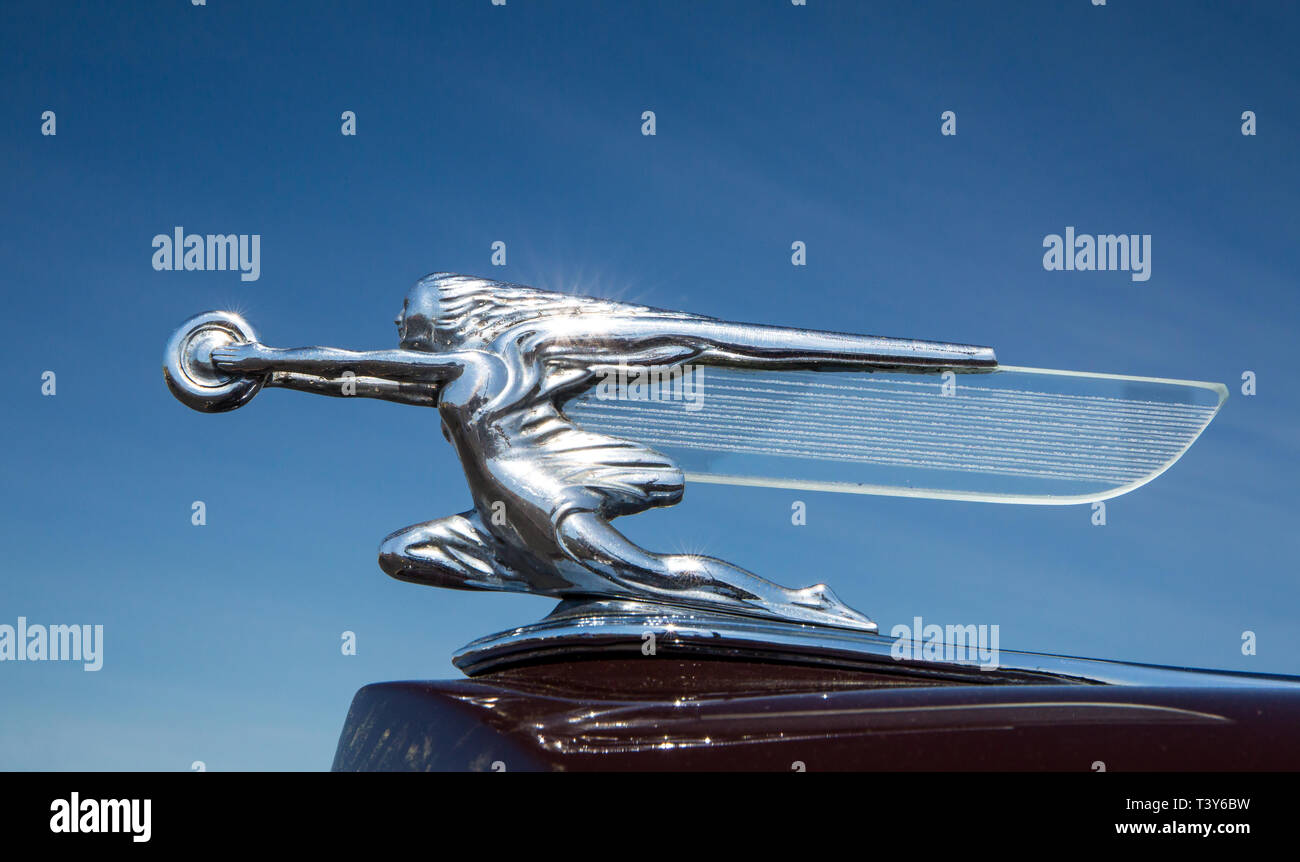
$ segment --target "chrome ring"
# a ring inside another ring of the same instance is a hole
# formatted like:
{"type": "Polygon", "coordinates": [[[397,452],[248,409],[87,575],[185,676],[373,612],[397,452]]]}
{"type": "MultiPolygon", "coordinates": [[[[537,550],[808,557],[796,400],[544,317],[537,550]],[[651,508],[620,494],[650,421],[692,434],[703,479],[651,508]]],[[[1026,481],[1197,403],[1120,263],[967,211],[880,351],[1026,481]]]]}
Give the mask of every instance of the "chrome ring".
{"type": "Polygon", "coordinates": [[[165,350],[163,368],[168,387],[179,401],[196,410],[209,413],[233,410],[250,401],[261,388],[265,379],[264,375],[244,376],[229,374],[217,369],[211,362],[210,354],[213,349],[233,344],[256,342],[257,336],[250,324],[234,312],[210,311],[193,316],[183,323],[171,337],[165,350]]]}

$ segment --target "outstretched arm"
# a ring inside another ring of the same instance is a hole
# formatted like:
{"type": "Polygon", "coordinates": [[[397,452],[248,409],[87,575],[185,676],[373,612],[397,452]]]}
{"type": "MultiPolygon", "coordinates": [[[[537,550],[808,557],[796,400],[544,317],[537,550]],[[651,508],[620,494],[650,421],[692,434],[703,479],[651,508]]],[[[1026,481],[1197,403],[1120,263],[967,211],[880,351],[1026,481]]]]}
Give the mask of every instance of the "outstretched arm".
{"type": "Polygon", "coordinates": [[[885,368],[942,367],[994,367],[998,364],[992,348],[949,343],[858,335],[751,324],[737,324],[705,318],[616,316],[601,319],[596,327],[578,317],[555,323],[552,332],[558,350],[610,362],[620,355],[662,350],[666,354],[683,347],[700,364],[714,364],[793,368],[811,368],[829,366],[885,368]]]}
{"type": "Polygon", "coordinates": [[[419,406],[437,406],[437,387],[423,382],[403,381],[366,377],[345,377],[332,378],[287,371],[276,371],[269,375],[264,385],[338,397],[366,397],[419,406]]]}
{"type": "Polygon", "coordinates": [[[699,360],[706,363],[795,367],[814,367],[828,365],[879,368],[991,367],[998,365],[993,348],[952,343],[827,332],[770,326],[726,324],[716,324],[708,337],[710,344],[699,360]]]}
{"type": "Polygon", "coordinates": [[[454,352],[431,353],[409,350],[353,351],[322,347],[285,349],[269,348],[257,343],[249,343],[214,349],[212,353],[212,363],[224,370],[247,373],[262,372],[285,372],[321,378],[335,378],[349,372],[358,377],[435,382],[447,380],[456,375],[464,367],[463,358],[454,352]]]}

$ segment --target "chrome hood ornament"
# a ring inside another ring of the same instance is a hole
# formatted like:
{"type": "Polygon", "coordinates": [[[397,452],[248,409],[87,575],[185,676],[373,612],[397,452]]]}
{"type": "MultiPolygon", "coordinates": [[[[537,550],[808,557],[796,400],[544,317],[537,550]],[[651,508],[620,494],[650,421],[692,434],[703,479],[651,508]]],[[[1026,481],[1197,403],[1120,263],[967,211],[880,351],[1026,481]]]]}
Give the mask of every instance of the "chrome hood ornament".
{"type": "MultiPolygon", "coordinates": [[[[1209,384],[999,366],[991,348],[744,324],[619,302],[568,295],[442,272],[418,281],[398,317],[399,349],[360,352],[322,347],[279,349],[262,346],[252,328],[235,313],[209,312],[188,319],[169,341],[164,361],[166,381],[178,399],[199,411],[218,412],[241,407],[266,386],[438,408],[444,433],[463,464],[473,505],[468,511],[407,527],[388,536],[380,545],[379,566],[396,579],[440,587],[537,593],[565,599],[557,613],[591,635],[616,616],[625,629],[630,607],[671,630],[675,619],[715,631],[729,620],[760,619],[792,624],[790,631],[852,630],[870,636],[877,625],[839,600],[823,583],[791,590],[711,556],[661,554],[633,544],[612,525],[613,519],[681,501],[686,480],[1005,502],[1072,503],[1103,499],[1136,488],[1169,467],[1204,429],[1226,396],[1224,386],[1209,384]]],[[[523,628],[461,654],[457,664],[476,667],[510,645],[535,644],[523,628]]]]}

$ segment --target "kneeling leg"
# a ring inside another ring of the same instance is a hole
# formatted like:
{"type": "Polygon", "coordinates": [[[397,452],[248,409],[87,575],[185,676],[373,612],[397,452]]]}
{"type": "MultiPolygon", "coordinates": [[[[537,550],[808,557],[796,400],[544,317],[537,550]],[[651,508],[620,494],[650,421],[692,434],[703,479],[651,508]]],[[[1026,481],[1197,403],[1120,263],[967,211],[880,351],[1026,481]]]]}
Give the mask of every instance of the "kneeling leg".
{"type": "Polygon", "coordinates": [[[712,557],[688,555],[658,555],[636,546],[594,512],[578,511],[565,516],[556,526],[558,541],[565,553],[589,570],[622,587],[624,596],[628,591],[672,602],[714,605],[737,612],[798,619],[824,624],[875,630],[873,621],[839,601],[824,584],[797,590],[786,589],[741,568],[712,557]]]}
{"type": "Polygon", "coordinates": [[[380,547],[379,566],[392,577],[409,582],[447,588],[475,590],[523,590],[528,586],[513,572],[502,566],[493,550],[491,537],[481,528],[477,513],[472,511],[415,525],[398,531],[385,538],[380,547]]]}

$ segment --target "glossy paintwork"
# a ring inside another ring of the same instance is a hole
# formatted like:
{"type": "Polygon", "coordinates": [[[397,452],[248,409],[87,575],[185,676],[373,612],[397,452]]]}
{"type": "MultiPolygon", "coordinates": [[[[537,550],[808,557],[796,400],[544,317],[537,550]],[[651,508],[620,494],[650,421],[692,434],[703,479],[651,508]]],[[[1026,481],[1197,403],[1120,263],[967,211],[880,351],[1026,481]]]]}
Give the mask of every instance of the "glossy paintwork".
{"type": "Polygon", "coordinates": [[[353,702],[333,766],[334,770],[757,770],[766,771],[1023,770],[1100,771],[1167,770],[1300,770],[1300,692],[1293,688],[1261,689],[1151,687],[1078,684],[956,684],[845,670],[744,662],[630,658],[523,666],[469,680],[378,684],[361,688],[353,702]]]}

